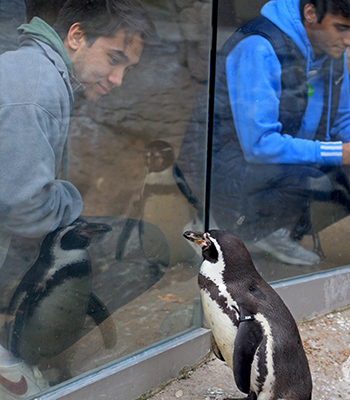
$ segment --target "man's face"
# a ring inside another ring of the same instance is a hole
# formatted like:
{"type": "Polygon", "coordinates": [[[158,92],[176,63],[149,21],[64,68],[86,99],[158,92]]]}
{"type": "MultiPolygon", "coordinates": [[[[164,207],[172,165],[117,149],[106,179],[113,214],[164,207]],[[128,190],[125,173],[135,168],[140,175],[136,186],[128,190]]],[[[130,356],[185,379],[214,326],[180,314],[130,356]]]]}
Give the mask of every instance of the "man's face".
{"type": "Polygon", "coordinates": [[[90,46],[83,35],[79,45],[71,56],[74,73],[79,82],[84,85],[85,89],[84,93],[87,99],[95,101],[105,94],[113,88],[121,85],[125,73],[136,66],[139,61],[143,48],[143,43],[140,35],[136,34],[127,42],[125,41],[126,37],[125,32],[121,29],[113,38],[105,37],[100,37],[94,41],[90,46]]]}
{"type": "Polygon", "coordinates": [[[346,48],[350,46],[350,19],[344,18],[341,14],[335,15],[327,13],[320,23],[316,21],[313,23],[308,31],[308,36],[313,49],[316,56],[323,54],[325,54],[332,58],[338,59],[345,53],[346,48]]]}

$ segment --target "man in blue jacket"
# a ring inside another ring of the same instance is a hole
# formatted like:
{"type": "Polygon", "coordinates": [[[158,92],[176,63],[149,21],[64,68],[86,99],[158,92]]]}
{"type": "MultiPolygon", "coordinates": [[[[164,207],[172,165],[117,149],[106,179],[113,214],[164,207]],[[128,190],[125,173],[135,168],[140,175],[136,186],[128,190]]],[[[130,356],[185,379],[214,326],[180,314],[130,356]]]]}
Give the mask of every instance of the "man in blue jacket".
{"type": "MultiPolygon", "coordinates": [[[[115,87],[120,86],[126,72],[138,64],[145,43],[155,39],[155,29],[145,10],[137,0],[97,0],[89,1],[67,0],[53,28],[36,16],[30,23],[19,27],[19,49],[2,53],[0,60],[0,268],[4,261],[13,235],[31,238],[39,238],[59,227],[69,225],[80,216],[83,204],[79,192],[70,182],[56,179],[61,161],[63,150],[67,137],[75,92],[80,91],[90,100],[95,101],[115,87]]],[[[20,398],[34,395],[43,385],[37,380],[38,373],[30,375],[30,368],[14,359],[0,345],[0,399],[13,399],[20,392],[20,398]]]]}
{"type": "Polygon", "coordinates": [[[220,227],[237,231],[245,240],[254,242],[256,246],[270,253],[283,262],[291,264],[317,264],[321,259],[317,254],[300,246],[292,232],[307,233],[300,222],[308,212],[309,205],[313,200],[339,202],[350,212],[350,187],[345,168],[350,162],[350,124],[349,79],[345,65],[345,50],[350,44],[350,2],[346,0],[280,0],[269,2],[262,8],[261,16],[242,27],[227,41],[218,57],[213,153],[212,205],[215,219],[220,227]]]}

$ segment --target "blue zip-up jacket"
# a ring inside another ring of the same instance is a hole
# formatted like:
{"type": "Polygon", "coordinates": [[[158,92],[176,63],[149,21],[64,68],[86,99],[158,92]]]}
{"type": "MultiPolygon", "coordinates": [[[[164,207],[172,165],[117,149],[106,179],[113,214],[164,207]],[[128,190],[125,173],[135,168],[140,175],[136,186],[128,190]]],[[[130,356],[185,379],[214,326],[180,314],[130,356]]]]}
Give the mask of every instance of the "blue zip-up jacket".
{"type": "Polygon", "coordinates": [[[58,172],[65,142],[67,137],[73,103],[73,91],[68,70],[70,61],[61,40],[52,28],[43,21],[36,18],[30,24],[23,27],[19,48],[15,51],[5,52],[0,58],[0,251],[6,237],[13,234],[28,237],[40,237],[60,226],[68,225],[80,216],[82,209],[82,199],[77,189],[69,182],[56,179],[58,172]]]}
{"type": "Polygon", "coordinates": [[[296,137],[282,133],[283,128],[279,120],[279,102],[281,94],[281,65],[272,46],[268,40],[260,36],[249,36],[238,43],[227,57],[226,68],[227,80],[232,113],[240,145],[246,161],[250,163],[265,164],[272,163],[300,164],[320,166],[325,165],[341,165],[342,157],[342,142],[350,142],[350,121],[349,82],[348,75],[344,74],[341,84],[340,100],[337,114],[333,125],[328,124],[322,141],[316,140],[316,133],[322,115],[325,83],[324,78],[325,74],[322,67],[327,60],[327,56],[316,59],[301,20],[299,9],[299,0],[278,0],[267,3],[263,8],[261,13],[290,37],[298,47],[306,62],[308,83],[313,89],[313,95],[309,97],[304,117],[296,137]]]}

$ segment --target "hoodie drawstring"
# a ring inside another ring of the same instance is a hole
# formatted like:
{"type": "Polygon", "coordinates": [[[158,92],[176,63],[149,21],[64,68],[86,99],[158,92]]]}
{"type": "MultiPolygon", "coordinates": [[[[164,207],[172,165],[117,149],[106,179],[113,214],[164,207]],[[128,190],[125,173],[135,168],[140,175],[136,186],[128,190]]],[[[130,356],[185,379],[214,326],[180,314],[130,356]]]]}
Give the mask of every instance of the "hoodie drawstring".
{"type": "Polygon", "coordinates": [[[331,59],[330,71],[329,78],[329,86],[328,101],[327,120],[327,126],[326,137],[326,141],[329,141],[330,139],[330,123],[331,111],[332,93],[332,85],[333,67],[333,59],[331,59]]]}
{"type": "Polygon", "coordinates": [[[307,59],[306,74],[307,78],[309,78],[310,61],[310,46],[307,46],[307,59]]]}
{"type": "MultiPolygon", "coordinates": [[[[333,67],[333,59],[331,59],[330,62],[329,86],[328,91],[329,89],[328,97],[327,118],[326,136],[325,141],[330,141],[330,127],[331,113],[332,93],[332,87],[333,67]]],[[[306,75],[309,79],[310,65],[310,48],[308,45],[307,50],[307,58],[306,75]]]]}

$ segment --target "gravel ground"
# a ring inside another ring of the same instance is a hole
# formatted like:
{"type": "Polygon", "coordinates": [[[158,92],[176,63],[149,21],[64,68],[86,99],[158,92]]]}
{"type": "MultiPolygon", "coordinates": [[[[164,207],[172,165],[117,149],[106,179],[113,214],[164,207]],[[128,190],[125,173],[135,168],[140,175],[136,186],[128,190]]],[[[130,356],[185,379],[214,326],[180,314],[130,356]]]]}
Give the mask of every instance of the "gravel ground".
{"type": "MultiPolygon", "coordinates": [[[[322,400],[350,399],[350,308],[341,311],[332,313],[307,322],[303,322],[298,324],[306,353],[308,357],[313,380],[313,400],[322,400]]],[[[242,393],[237,390],[233,379],[232,372],[226,364],[220,361],[210,354],[204,362],[195,369],[185,373],[182,377],[174,381],[157,393],[149,397],[153,400],[170,400],[174,399],[193,400],[222,400],[226,398],[242,397],[242,393]]]]}

